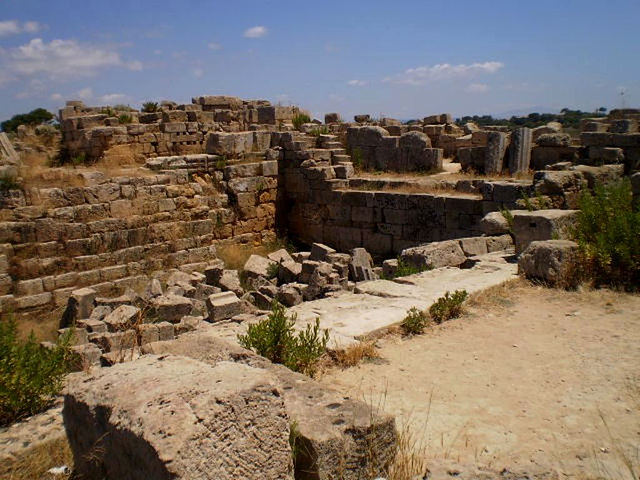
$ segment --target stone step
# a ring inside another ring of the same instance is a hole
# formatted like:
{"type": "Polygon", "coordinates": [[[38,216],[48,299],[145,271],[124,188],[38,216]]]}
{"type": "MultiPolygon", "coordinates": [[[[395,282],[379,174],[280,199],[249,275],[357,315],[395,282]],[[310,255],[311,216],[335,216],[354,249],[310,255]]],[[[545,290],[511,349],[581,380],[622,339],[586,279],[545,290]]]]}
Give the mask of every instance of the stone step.
{"type": "Polygon", "coordinates": [[[345,149],[341,147],[336,147],[338,148],[332,148],[330,149],[332,156],[341,156],[346,155],[346,149],[345,149]]]}
{"type": "Polygon", "coordinates": [[[344,154],[341,154],[337,155],[332,155],[332,163],[333,165],[337,165],[345,163],[351,163],[351,157],[348,155],[344,154]]]}

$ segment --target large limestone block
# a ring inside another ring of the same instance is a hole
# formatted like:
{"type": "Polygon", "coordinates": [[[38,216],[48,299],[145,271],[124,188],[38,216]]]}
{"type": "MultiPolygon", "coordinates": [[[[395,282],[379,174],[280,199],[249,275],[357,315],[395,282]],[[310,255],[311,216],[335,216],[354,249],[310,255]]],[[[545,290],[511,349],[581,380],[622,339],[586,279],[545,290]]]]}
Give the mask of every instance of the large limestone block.
{"type": "Polygon", "coordinates": [[[500,235],[508,233],[510,228],[506,217],[500,212],[490,212],[486,215],[480,220],[479,225],[480,230],[486,235],[500,235]]]}
{"type": "Polygon", "coordinates": [[[562,210],[550,209],[551,210],[525,211],[512,211],[513,217],[513,232],[515,239],[515,243],[516,253],[519,254],[525,250],[532,241],[540,240],[569,239],[571,229],[577,220],[578,211],[572,210],[562,210]]]}
{"type": "Polygon", "coordinates": [[[193,307],[193,303],[190,299],[183,296],[175,295],[161,295],[151,300],[150,304],[156,317],[160,319],[173,323],[179,323],[182,317],[189,315],[193,307]]]}
{"type": "Polygon", "coordinates": [[[81,288],[72,292],[68,300],[67,306],[60,323],[60,328],[65,328],[70,326],[78,320],[89,318],[95,305],[96,291],[90,288],[81,288]]]}
{"type": "Polygon", "coordinates": [[[244,313],[244,309],[242,301],[232,292],[223,292],[221,293],[213,294],[208,297],[206,301],[206,304],[209,316],[209,321],[214,322],[229,319],[238,314],[244,313]]]}
{"type": "Polygon", "coordinates": [[[247,278],[253,279],[261,276],[267,278],[269,277],[270,270],[274,265],[278,265],[274,261],[256,254],[252,254],[249,258],[245,264],[243,268],[247,278]]]}
{"type": "Polygon", "coordinates": [[[334,479],[361,480],[383,476],[394,455],[398,437],[396,432],[394,419],[364,402],[343,395],[303,375],[295,373],[280,365],[276,365],[236,345],[230,344],[208,332],[198,331],[184,334],[173,342],[160,342],[146,346],[143,351],[150,353],[184,355],[213,365],[230,360],[265,369],[275,377],[278,388],[282,393],[287,414],[292,424],[296,424],[295,447],[296,478],[324,480],[334,479]]]}
{"type": "Polygon", "coordinates": [[[406,262],[420,269],[433,269],[448,266],[452,266],[456,267],[461,265],[467,260],[458,240],[447,240],[449,241],[435,242],[406,249],[401,252],[401,259],[406,262]]]}
{"type": "Polygon", "coordinates": [[[129,329],[140,319],[141,312],[140,309],[131,305],[122,305],[118,307],[104,318],[104,322],[107,326],[110,332],[117,332],[129,329]]]}
{"type": "Polygon", "coordinates": [[[527,278],[542,280],[552,285],[557,286],[566,287],[575,286],[579,280],[575,270],[579,247],[577,243],[569,240],[548,240],[544,241],[532,241],[521,255],[518,261],[518,269],[519,273],[524,274],[527,278]]]}
{"type": "Polygon", "coordinates": [[[66,391],[63,412],[66,432],[74,455],[75,471],[78,477],[141,480],[154,479],[215,480],[238,479],[291,479],[293,470],[289,442],[289,423],[282,396],[276,387],[273,377],[266,371],[237,363],[221,362],[213,366],[186,357],[149,355],[128,363],[118,364],[108,369],[97,369],[90,375],[80,375],[70,382],[66,391]]]}

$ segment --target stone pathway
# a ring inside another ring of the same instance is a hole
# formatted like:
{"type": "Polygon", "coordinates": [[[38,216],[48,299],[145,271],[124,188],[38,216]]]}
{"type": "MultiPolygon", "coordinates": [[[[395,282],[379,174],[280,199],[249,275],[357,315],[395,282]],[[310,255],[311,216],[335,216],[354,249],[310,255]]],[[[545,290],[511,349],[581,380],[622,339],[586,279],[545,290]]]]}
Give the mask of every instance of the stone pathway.
{"type": "Polygon", "coordinates": [[[330,330],[330,348],[343,348],[376,331],[401,322],[411,307],[426,309],[445,293],[463,289],[471,293],[502,283],[516,277],[517,273],[517,264],[509,261],[512,254],[505,252],[498,252],[482,256],[473,268],[465,269],[446,267],[401,278],[393,281],[379,280],[359,283],[353,293],[345,292],[333,297],[306,302],[288,310],[297,314],[298,320],[297,326],[301,328],[319,318],[321,327],[330,330]]]}

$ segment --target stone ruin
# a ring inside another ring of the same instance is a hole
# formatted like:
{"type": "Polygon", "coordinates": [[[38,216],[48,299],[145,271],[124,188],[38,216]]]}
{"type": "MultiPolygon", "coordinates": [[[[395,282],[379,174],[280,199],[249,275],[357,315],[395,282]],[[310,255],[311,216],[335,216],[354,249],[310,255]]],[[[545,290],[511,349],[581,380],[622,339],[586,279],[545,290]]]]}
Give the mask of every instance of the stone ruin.
{"type": "MultiPolygon", "coordinates": [[[[309,123],[295,131],[289,123],[302,110],[224,96],[195,97],[190,105],[163,104],[157,113],[126,112],[124,119],[108,109],[70,102],[60,113],[64,153],[93,160],[126,151],[140,163],[140,175],[112,177],[88,169],[79,173],[83,186],[56,186],[4,192],[0,200],[0,310],[32,315],[54,310],[61,312],[60,335],[73,326],[73,350],[77,368],[111,366],[91,373],[91,381],[72,382],[66,395],[64,412],[69,439],[78,459],[100,443],[106,455],[96,464],[78,462],[77,469],[90,477],[98,470],[116,478],[124,471],[137,473],[133,478],[215,478],[305,478],[302,470],[316,478],[361,478],[364,468],[381,473],[391,460],[397,438],[393,420],[361,402],[341,398],[307,378],[270,363],[236,345],[224,329],[261,319],[275,299],[289,307],[343,293],[381,277],[392,278],[401,261],[422,270],[445,268],[471,269],[488,255],[519,256],[523,274],[553,283],[561,277],[577,246],[567,239],[581,190],[635,172],[640,154],[637,111],[614,111],[610,117],[583,122],[579,145],[554,124],[536,129],[457,127],[446,113],[406,125],[388,118],[373,123],[369,115],[357,115],[354,124],[342,122],[338,114],[327,114],[324,125],[309,123]],[[532,180],[507,178],[448,180],[446,175],[427,178],[430,193],[404,193],[392,189],[412,184],[407,179],[359,179],[354,168],[399,172],[438,171],[453,160],[463,169],[488,174],[535,172],[532,180]],[[282,249],[265,256],[251,255],[241,272],[228,268],[217,256],[219,246],[269,242],[280,232],[311,248],[293,255],[282,249]],[[291,422],[297,422],[304,453],[292,466],[289,439],[291,422]],[[229,423],[240,427],[224,446],[210,440],[226,431],[229,423]],[[178,416],[171,421],[162,405],[167,398],[178,416]],[[513,223],[510,227],[500,210],[512,210],[513,223]],[[205,406],[216,404],[217,415],[211,419],[205,406]],[[231,458],[207,462],[233,451],[231,458]],[[540,210],[525,210],[532,201],[540,210]],[[216,325],[215,334],[201,327],[216,325]]],[[[632,174],[635,195],[640,192],[640,176],[632,174]]],[[[10,148],[0,137],[4,157],[10,148]]]]}

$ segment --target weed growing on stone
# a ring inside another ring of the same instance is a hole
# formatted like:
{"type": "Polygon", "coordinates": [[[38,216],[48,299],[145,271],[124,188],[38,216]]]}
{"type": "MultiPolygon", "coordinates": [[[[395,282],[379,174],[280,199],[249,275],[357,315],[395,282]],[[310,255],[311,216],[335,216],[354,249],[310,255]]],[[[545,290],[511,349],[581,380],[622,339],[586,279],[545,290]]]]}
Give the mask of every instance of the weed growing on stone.
{"type": "Polygon", "coordinates": [[[129,114],[123,113],[118,116],[118,123],[121,124],[128,124],[132,123],[133,119],[131,115],[129,114]]]}
{"type": "Polygon", "coordinates": [[[469,294],[465,290],[458,290],[451,294],[447,291],[444,296],[440,297],[429,309],[429,313],[434,322],[439,324],[448,320],[459,317],[462,313],[462,305],[469,294]]]}
{"type": "Polygon", "coordinates": [[[634,205],[630,181],[626,179],[620,182],[606,186],[597,185],[592,193],[587,190],[582,191],[579,204],[578,225],[572,233],[580,247],[581,263],[584,271],[591,275],[597,285],[607,284],[621,286],[629,290],[637,290],[640,286],[640,203],[634,205]]]}
{"type": "Polygon", "coordinates": [[[310,123],[311,122],[311,118],[306,114],[300,113],[296,115],[295,115],[292,120],[293,127],[297,130],[299,130],[302,125],[306,123],[310,123]]]}
{"type": "Polygon", "coordinates": [[[4,192],[12,190],[18,190],[22,188],[21,184],[17,177],[10,175],[5,174],[0,176],[0,191],[4,192]]]}
{"type": "Polygon", "coordinates": [[[0,321],[0,425],[7,425],[27,416],[40,412],[49,406],[54,397],[61,389],[64,377],[67,372],[67,364],[69,353],[69,347],[72,331],[70,331],[51,349],[42,347],[36,340],[35,336],[32,332],[26,340],[22,340],[18,337],[16,320],[11,319],[0,321]]]}
{"type": "Polygon", "coordinates": [[[409,263],[398,257],[397,262],[398,260],[398,265],[396,270],[394,274],[394,278],[398,278],[415,274],[422,272],[424,269],[419,268],[409,263]]]}
{"type": "Polygon", "coordinates": [[[334,351],[330,353],[331,356],[336,365],[342,368],[347,368],[355,366],[364,361],[369,359],[380,358],[374,342],[368,341],[362,341],[343,349],[334,351]]]}
{"type": "Polygon", "coordinates": [[[421,334],[429,323],[429,317],[425,311],[420,310],[416,307],[413,307],[408,310],[406,315],[401,324],[401,327],[406,335],[416,335],[421,334]]]}
{"type": "Polygon", "coordinates": [[[144,102],[142,105],[142,109],[141,111],[145,113],[154,113],[158,111],[159,107],[158,103],[157,102],[147,101],[149,102],[144,102]]]}
{"type": "Polygon", "coordinates": [[[313,325],[307,325],[306,329],[295,333],[294,327],[297,317],[295,313],[290,316],[286,315],[286,308],[278,302],[274,300],[271,313],[266,319],[249,326],[247,335],[238,335],[238,340],[243,347],[254,350],[258,354],[275,363],[283,364],[292,370],[314,376],[316,362],[326,351],[329,335],[326,329],[321,333],[318,318],[313,325]]]}

